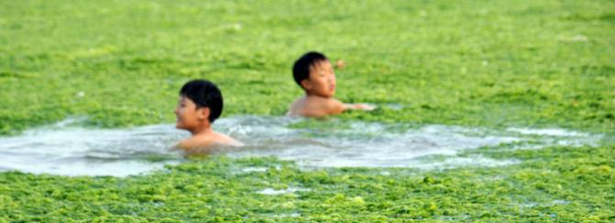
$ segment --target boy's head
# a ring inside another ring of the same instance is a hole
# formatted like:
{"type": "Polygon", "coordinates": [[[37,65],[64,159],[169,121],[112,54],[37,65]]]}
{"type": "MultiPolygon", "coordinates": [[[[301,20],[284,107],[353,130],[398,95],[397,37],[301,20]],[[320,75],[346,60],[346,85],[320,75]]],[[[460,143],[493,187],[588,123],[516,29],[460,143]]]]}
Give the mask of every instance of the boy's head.
{"type": "Polygon", "coordinates": [[[216,85],[209,81],[205,80],[193,80],[186,83],[179,92],[180,96],[180,100],[175,112],[177,117],[177,128],[187,129],[191,129],[201,121],[207,120],[211,124],[220,116],[223,109],[223,100],[221,92],[216,85]]]}
{"type": "Polygon", "coordinates": [[[305,90],[308,95],[314,95],[324,97],[332,97],[335,93],[336,80],[334,71],[327,57],[321,53],[317,52],[308,52],[298,59],[293,66],[293,76],[296,83],[305,90]]]}

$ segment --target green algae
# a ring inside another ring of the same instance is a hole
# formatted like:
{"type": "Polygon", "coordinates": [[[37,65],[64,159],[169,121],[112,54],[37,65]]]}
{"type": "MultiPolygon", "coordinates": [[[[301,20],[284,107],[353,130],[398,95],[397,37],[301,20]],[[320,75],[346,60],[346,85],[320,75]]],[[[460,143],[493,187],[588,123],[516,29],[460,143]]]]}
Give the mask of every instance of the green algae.
{"type": "Polygon", "coordinates": [[[172,167],[158,173],[125,178],[101,177],[66,177],[26,174],[14,172],[1,174],[0,212],[6,221],[45,222],[72,220],[76,222],[112,222],[117,221],[160,222],[286,222],[365,222],[367,218],[371,222],[498,222],[609,222],[615,218],[613,181],[615,177],[614,147],[592,147],[572,148],[561,147],[541,150],[514,150],[498,153],[497,157],[514,157],[528,160],[522,164],[495,168],[461,168],[444,171],[417,171],[409,169],[346,168],[313,170],[300,170],[292,163],[269,158],[230,159],[223,157],[196,161],[172,167]],[[299,187],[306,189],[280,195],[266,195],[257,193],[266,188],[282,189],[299,187]],[[235,170],[247,167],[264,167],[264,172],[243,172],[235,170]]]}
{"type": "Polygon", "coordinates": [[[240,114],[283,115],[289,103],[302,94],[290,77],[291,62],[307,50],[321,50],[333,59],[344,59],[348,67],[338,71],[338,97],[345,102],[371,102],[380,108],[370,113],[354,111],[339,116],[340,121],[301,121],[291,127],[320,129],[348,127],[343,120],[359,120],[412,125],[441,124],[493,127],[563,127],[608,135],[600,147],[553,147],[536,150],[514,150],[512,144],[496,149],[480,149],[466,152],[495,158],[521,160],[519,164],[488,168],[461,168],[439,171],[408,169],[349,168],[301,170],[295,164],[271,158],[232,159],[216,156],[172,167],[153,174],[123,178],[103,177],[68,177],[7,172],[0,174],[0,222],[611,222],[615,220],[614,152],[615,108],[613,1],[310,1],[261,1],[254,3],[239,1],[98,1],[0,1],[0,134],[19,134],[22,130],[74,116],[86,116],[91,127],[111,128],[174,122],[173,110],[179,87],[190,78],[207,78],[219,84],[225,96],[225,116],[240,114]],[[309,190],[277,195],[258,194],[263,189],[305,188],[309,190]],[[250,167],[263,168],[267,171],[240,171],[250,167]]]}
{"type": "Polygon", "coordinates": [[[338,98],[348,102],[368,102],[380,106],[374,113],[353,112],[340,116],[345,119],[357,119],[387,122],[405,122],[489,126],[556,126],[607,131],[614,129],[615,89],[613,78],[613,27],[609,16],[615,5],[608,1],[549,1],[514,3],[495,3],[486,1],[440,2],[405,1],[316,2],[311,5],[288,2],[265,1],[255,5],[244,2],[209,3],[189,0],[179,4],[164,1],[101,1],[94,6],[88,3],[70,4],[58,1],[1,2],[0,49],[0,131],[4,134],[17,133],[26,128],[61,120],[68,115],[90,117],[94,127],[122,127],[174,121],[173,108],[178,87],[191,78],[209,78],[220,85],[227,100],[224,115],[243,114],[284,115],[288,105],[302,93],[292,80],[290,70],[293,61],[306,50],[321,50],[332,58],[346,60],[346,68],[338,71],[338,98]],[[400,109],[385,106],[392,103],[405,105],[400,109]]]}

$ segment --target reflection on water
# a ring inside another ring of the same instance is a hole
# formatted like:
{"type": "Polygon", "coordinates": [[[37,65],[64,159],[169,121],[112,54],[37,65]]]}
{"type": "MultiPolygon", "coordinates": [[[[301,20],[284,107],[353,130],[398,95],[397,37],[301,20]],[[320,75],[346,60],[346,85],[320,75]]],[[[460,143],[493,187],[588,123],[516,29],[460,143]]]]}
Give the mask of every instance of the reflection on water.
{"type": "MultiPolygon", "coordinates": [[[[304,120],[281,117],[269,117],[246,116],[220,119],[214,125],[216,131],[226,133],[246,144],[243,150],[225,152],[232,157],[263,156],[274,156],[288,160],[294,160],[304,167],[402,167],[425,168],[452,168],[462,165],[472,165],[493,166],[514,163],[510,160],[495,160],[477,155],[469,157],[458,157],[459,151],[484,147],[495,147],[508,144],[514,144],[514,148],[527,149],[534,149],[552,145],[594,145],[599,141],[600,136],[560,129],[535,129],[513,128],[502,131],[477,128],[467,128],[455,126],[431,125],[417,128],[402,124],[388,125],[377,123],[355,122],[340,122],[339,127],[336,120],[327,120],[329,128],[293,128],[289,126],[304,120]]],[[[73,176],[78,175],[99,175],[126,176],[163,168],[164,164],[176,164],[184,161],[182,153],[168,149],[177,141],[188,136],[187,132],[175,129],[173,124],[153,125],[127,129],[90,129],[77,126],[84,120],[69,119],[56,124],[27,131],[20,136],[8,137],[0,137],[0,170],[16,170],[34,173],[47,173],[73,176]]]]}

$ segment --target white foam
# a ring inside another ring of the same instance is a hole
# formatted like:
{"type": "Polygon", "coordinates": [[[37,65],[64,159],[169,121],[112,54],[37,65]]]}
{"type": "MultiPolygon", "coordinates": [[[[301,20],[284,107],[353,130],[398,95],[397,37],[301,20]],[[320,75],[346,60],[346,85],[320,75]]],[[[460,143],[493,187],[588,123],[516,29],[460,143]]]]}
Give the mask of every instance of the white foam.
{"type": "Polygon", "coordinates": [[[272,217],[281,218],[294,218],[301,217],[301,214],[297,213],[298,212],[295,212],[291,213],[283,214],[271,215],[272,217]]]}
{"type": "Polygon", "coordinates": [[[587,133],[581,133],[579,132],[562,129],[539,129],[519,128],[508,128],[507,130],[509,131],[518,132],[522,134],[531,135],[535,135],[556,136],[561,136],[565,137],[570,136],[576,137],[577,136],[589,136],[589,134],[587,133]]]}
{"type": "MultiPolygon", "coordinates": [[[[482,128],[469,128],[457,126],[431,125],[416,127],[400,124],[387,124],[363,122],[340,122],[338,127],[336,120],[327,120],[329,128],[293,128],[288,126],[304,120],[295,118],[277,117],[243,116],[216,120],[214,130],[231,135],[247,145],[243,150],[226,152],[230,157],[275,156],[281,159],[297,161],[301,166],[310,168],[331,167],[404,167],[428,169],[439,168],[454,168],[467,165],[478,166],[496,166],[517,163],[513,160],[496,160],[480,156],[460,157],[459,153],[466,150],[513,145],[506,148],[521,149],[539,149],[547,146],[564,145],[570,146],[597,145],[602,136],[563,129],[546,129],[512,128],[501,131],[482,128]]],[[[79,127],[79,123],[83,123],[85,118],[68,119],[49,126],[29,130],[18,136],[0,137],[0,170],[16,170],[34,173],[47,173],[73,176],[80,175],[94,175],[127,176],[160,169],[166,164],[176,164],[184,159],[178,151],[167,149],[181,139],[190,136],[187,132],[175,129],[173,124],[163,124],[124,129],[95,129],[79,127]]],[[[262,172],[264,168],[255,167],[242,170],[242,172],[262,172]]]]}
{"type": "Polygon", "coordinates": [[[540,129],[518,128],[508,128],[507,131],[516,132],[525,135],[539,137],[534,140],[540,143],[537,145],[533,145],[521,146],[520,150],[521,149],[536,149],[542,148],[546,145],[555,146],[573,146],[577,147],[585,145],[592,146],[598,146],[599,142],[604,136],[600,134],[591,134],[582,132],[574,131],[563,129],[556,129],[552,128],[548,129],[540,129]]]}
{"type": "MultiPolygon", "coordinates": [[[[235,136],[251,142],[248,150],[241,151],[229,154],[236,157],[259,156],[276,156],[282,159],[298,161],[302,166],[321,167],[400,167],[433,168],[430,166],[416,160],[422,158],[437,155],[455,157],[459,151],[516,142],[522,139],[510,136],[476,136],[482,134],[481,130],[453,126],[431,125],[416,129],[409,129],[404,132],[395,132],[387,131],[388,126],[377,123],[354,122],[350,124],[350,128],[319,130],[315,133],[313,129],[297,129],[289,132],[287,128],[279,132],[275,127],[258,138],[247,138],[252,134],[248,132],[235,136]],[[316,135],[313,137],[306,137],[301,135],[316,135]]],[[[494,160],[482,163],[484,160],[474,160],[473,164],[493,166],[494,160]]],[[[444,161],[436,161],[440,164],[444,161]]],[[[463,162],[467,164],[472,162],[463,162]]]]}
{"type": "Polygon", "coordinates": [[[269,169],[265,167],[249,167],[241,169],[241,172],[245,173],[258,172],[265,172],[269,169]]]}
{"type": "Polygon", "coordinates": [[[310,189],[301,188],[289,187],[289,188],[281,190],[276,190],[272,188],[266,188],[260,191],[257,191],[257,193],[267,195],[275,195],[288,194],[293,193],[299,191],[310,191],[310,189]]]}
{"type": "Polygon", "coordinates": [[[155,125],[126,129],[92,129],[70,126],[81,119],[67,119],[56,124],[26,131],[21,136],[7,137],[0,137],[0,169],[11,170],[18,170],[33,173],[46,173],[73,176],[86,175],[105,176],[125,176],[137,174],[153,170],[162,169],[165,164],[177,164],[182,156],[176,151],[168,150],[173,142],[187,136],[186,134],[174,129],[172,125],[155,125]],[[153,162],[149,160],[163,160],[160,162],[153,162]]]}

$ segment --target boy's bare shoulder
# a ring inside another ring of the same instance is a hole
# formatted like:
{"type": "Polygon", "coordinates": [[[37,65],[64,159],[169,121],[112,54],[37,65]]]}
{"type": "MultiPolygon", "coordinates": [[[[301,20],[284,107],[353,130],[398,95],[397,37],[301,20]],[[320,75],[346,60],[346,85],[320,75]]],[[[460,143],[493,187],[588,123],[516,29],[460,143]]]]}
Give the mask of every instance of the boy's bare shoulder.
{"type": "Polygon", "coordinates": [[[214,138],[215,137],[214,143],[216,144],[228,146],[240,147],[244,146],[244,144],[237,140],[227,135],[220,133],[213,133],[215,134],[214,138]]]}

